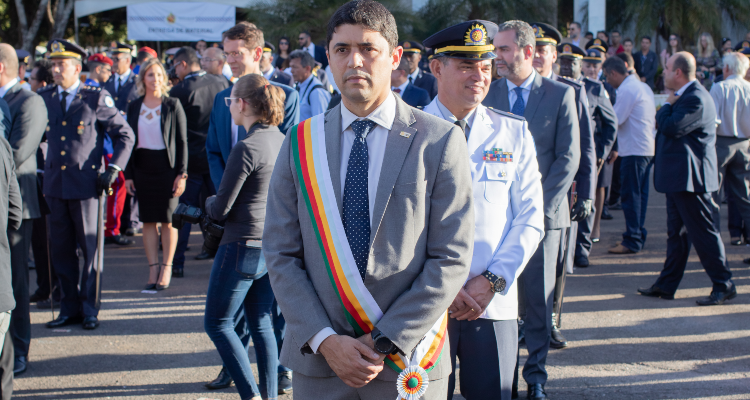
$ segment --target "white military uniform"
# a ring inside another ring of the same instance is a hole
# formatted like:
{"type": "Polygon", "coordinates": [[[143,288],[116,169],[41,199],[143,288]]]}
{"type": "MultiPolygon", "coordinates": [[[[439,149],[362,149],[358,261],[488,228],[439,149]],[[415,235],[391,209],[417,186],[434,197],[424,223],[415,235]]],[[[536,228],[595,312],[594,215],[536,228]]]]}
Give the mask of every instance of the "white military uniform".
{"type": "MultiPolygon", "coordinates": [[[[475,221],[474,250],[468,281],[488,270],[506,281],[506,291],[496,294],[484,313],[475,321],[458,321],[451,319],[448,326],[453,364],[457,355],[460,360],[462,388],[476,386],[466,381],[477,375],[483,380],[490,378],[492,370],[499,371],[496,378],[509,399],[509,383],[513,378],[517,350],[518,278],[544,236],[543,192],[534,143],[526,119],[490,109],[480,105],[466,117],[468,138],[467,145],[472,173],[475,221]],[[492,161],[483,159],[486,152],[495,149],[512,153],[512,161],[492,161]],[[497,342],[497,358],[493,357],[491,347],[497,342]]],[[[439,95],[423,111],[454,123],[458,120],[439,101],[439,95]]],[[[482,398],[487,392],[468,397],[462,392],[465,398],[482,398]]],[[[494,397],[502,391],[497,387],[494,397]]],[[[455,372],[450,379],[455,380],[455,372]]]]}

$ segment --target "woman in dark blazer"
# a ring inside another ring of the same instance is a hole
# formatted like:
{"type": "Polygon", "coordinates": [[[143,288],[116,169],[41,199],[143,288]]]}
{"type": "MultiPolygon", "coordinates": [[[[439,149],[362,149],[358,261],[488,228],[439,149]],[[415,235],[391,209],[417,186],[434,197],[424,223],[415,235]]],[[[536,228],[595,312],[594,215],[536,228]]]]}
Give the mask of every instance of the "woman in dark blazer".
{"type": "Polygon", "coordinates": [[[142,64],[136,82],[139,98],[130,103],[127,110],[127,121],[135,133],[135,146],[125,172],[127,192],[134,196],[137,195],[139,207],[139,218],[143,223],[143,238],[146,255],[149,263],[149,277],[146,289],[164,290],[170,285],[172,262],[176,247],[178,233],[171,223],[172,214],[185,187],[188,155],[187,144],[187,129],[185,113],[179,100],[168,97],[167,74],[162,64],[156,59],[152,59],[142,64]],[[161,239],[163,251],[162,263],[158,260],[159,234],[157,225],[161,223],[161,239]]]}

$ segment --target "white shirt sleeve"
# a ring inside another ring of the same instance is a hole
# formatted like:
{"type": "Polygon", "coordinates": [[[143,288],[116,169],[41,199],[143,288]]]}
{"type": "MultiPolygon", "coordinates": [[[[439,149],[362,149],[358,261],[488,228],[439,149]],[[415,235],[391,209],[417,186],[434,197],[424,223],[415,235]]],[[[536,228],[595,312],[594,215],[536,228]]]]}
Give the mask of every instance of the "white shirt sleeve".
{"type": "Polygon", "coordinates": [[[314,354],[318,354],[318,349],[321,343],[330,336],[337,334],[331,327],[326,327],[320,331],[315,335],[308,341],[308,345],[309,345],[314,354]]]}

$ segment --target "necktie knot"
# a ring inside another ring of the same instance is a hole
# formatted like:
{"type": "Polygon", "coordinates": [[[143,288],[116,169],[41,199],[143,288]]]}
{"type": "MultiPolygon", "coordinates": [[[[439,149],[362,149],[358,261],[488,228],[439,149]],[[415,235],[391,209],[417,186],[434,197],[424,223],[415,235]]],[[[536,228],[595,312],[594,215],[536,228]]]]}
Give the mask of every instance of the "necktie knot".
{"type": "Polygon", "coordinates": [[[351,127],[355,134],[358,139],[363,140],[367,137],[367,135],[372,129],[375,124],[373,121],[365,119],[367,120],[359,120],[352,122],[351,127]]]}
{"type": "Polygon", "coordinates": [[[395,88],[392,90],[396,93],[401,93],[401,89],[399,88],[395,88]]]}
{"type": "Polygon", "coordinates": [[[517,96],[522,97],[523,89],[522,87],[517,87],[513,89],[516,93],[517,96]]]}

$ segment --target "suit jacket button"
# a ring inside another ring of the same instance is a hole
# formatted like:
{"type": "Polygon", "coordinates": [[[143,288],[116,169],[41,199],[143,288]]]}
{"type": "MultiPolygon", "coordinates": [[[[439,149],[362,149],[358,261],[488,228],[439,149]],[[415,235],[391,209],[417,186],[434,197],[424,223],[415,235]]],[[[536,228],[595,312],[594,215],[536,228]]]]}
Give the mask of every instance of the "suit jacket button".
{"type": "Polygon", "coordinates": [[[93,168],[91,169],[95,169],[96,168],[95,165],[90,166],[93,168]]]}
{"type": "Polygon", "coordinates": [[[48,125],[46,128],[47,133],[48,132],[50,131],[50,127],[48,125]]]}
{"type": "Polygon", "coordinates": [[[66,153],[63,149],[63,151],[61,151],[61,155],[64,156],[66,155],[66,153]]]}
{"type": "Polygon", "coordinates": [[[118,97],[114,97],[114,100],[117,101],[118,99],[118,97]]]}
{"type": "Polygon", "coordinates": [[[66,170],[66,166],[64,164],[61,168],[61,170],[64,170],[62,171],[66,170]]]}
{"type": "Polygon", "coordinates": [[[68,125],[67,124],[67,122],[66,121],[62,121],[61,125],[64,126],[68,125]]]}
{"type": "Polygon", "coordinates": [[[64,137],[63,135],[61,138],[61,141],[65,141],[66,139],[65,135],[64,137]]]}

